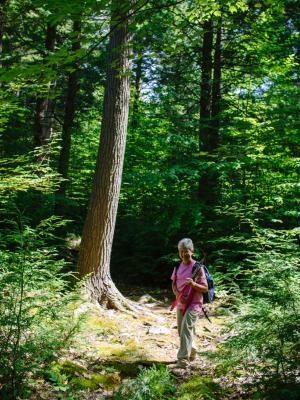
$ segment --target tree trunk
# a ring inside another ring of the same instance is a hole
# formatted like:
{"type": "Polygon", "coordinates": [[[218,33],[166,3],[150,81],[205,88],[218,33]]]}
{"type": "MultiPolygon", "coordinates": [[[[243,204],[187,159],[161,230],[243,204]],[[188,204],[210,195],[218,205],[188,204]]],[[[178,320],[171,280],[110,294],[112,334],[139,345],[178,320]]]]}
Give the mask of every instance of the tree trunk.
{"type": "MultiPolygon", "coordinates": [[[[64,118],[63,126],[62,131],[62,146],[60,154],[58,167],[58,171],[64,179],[61,183],[58,192],[59,196],[64,196],[67,188],[67,181],[68,175],[70,154],[71,144],[71,131],[75,115],[75,111],[76,97],[78,89],[78,85],[79,65],[76,61],[73,66],[73,71],[69,73],[68,78],[68,84],[64,118]]],[[[73,29],[72,52],[77,52],[80,48],[80,42],[81,24],[79,20],[73,20],[73,29]]],[[[61,210],[61,204],[57,204],[61,210]]]]}
{"type": "Polygon", "coordinates": [[[217,29],[215,46],[214,59],[213,81],[212,88],[212,98],[211,121],[212,128],[210,138],[210,149],[216,149],[219,144],[219,131],[220,123],[221,101],[221,84],[222,72],[221,65],[222,61],[221,52],[222,30],[222,21],[220,17],[219,19],[217,29]]]}
{"type": "Polygon", "coordinates": [[[104,99],[104,105],[99,149],[93,186],[90,202],[84,227],[78,265],[79,271],[81,276],[92,273],[87,286],[93,297],[100,303],[112,308],[121,308],[129,303],[116,288],[111,278],[110,271],[110,259],[120,191],[127,130],[130,93],[130,79],[129,74],[131,67],[131,35],[128,29],[128,1],[127,5],[127,11],[122,12],[119,0],[112,0],[112,32],[109,43],[107,77],[104,99]]]}
{"type": "Polygon", "coordinates": [[[2,60],[1,60],[3,49],[3,39],[4,33],[5,15],[5,8],[7,0],[2,0],[0,6],[0,69],[2,66],[2,60]]]}
{"type": "Polygon", "coordinates": [[[212,60],[213,38],[213,24],[212,19],[204,23],[204,32],[202,52],[201,75],[201,81],[200,88],[201,92],[200,97],[200,149],[204,151],[210,150],[209,143],[209,139],[211,127],[210,123],[211,111],[212,82],[212,60]]]}
{"type": "Polygon", "coordinates": [[[132,112],[132,118],[131,125],[132,129],[136,129],[138,125],[139,115],[138,116],[139,110],[139,105],[141,90],[142,74],[142,70],[143,58],[140,54],[143,52],[141,50],[141,52],[137,54],[136,66],[135,71],[135,89],[133,105],[132,112]]]}
{"type": "MultiPolygon", "coordinates": [[[[55,82],[49,82],[48,87],[48,93],[46,96],[37,98],[36,108],[35,133],[35,146],[42,146],[46,144],[49,139],[51,135],[53,118],[54,104],[52,97],[55,86],[55,82]]],[[[46,56],[49,52],[54,51],[56,35],[56,27],[48,23],[47,28],[45,44],[46,52],[46,56]]]]}
{"type": "MultiPolygon", "coordinates": [[[[212,150],[211,145],[212,126],[211,123],[212,95],[212,61],[213,39],[213,21],[210,19],[204,23],[204,31],[202,53],[201,69],[200,102],[200,121],[199,144],[200,152],[204,152],[208,154],[203,157],[201,157],[204,162],[208,162],[207,158],[212,150]]],[[[213,198],[212,171],[207,167],[202,173],[199,183],[199,196],[206,206],[210,204],[213,198]]]]}

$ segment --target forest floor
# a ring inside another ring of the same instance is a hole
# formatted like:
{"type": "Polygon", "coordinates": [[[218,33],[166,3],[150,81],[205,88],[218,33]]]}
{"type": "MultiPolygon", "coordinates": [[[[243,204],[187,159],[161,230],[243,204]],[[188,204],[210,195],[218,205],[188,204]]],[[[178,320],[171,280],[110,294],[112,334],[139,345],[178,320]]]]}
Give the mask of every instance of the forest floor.
{"type": "Polygon", "coordinates": [[[121,288],[124,294],[144,307],[145,312],[138,315],[134,315],[113,310],[106,310],[97,305],[87,302],[80,305],[75,313],[84,315],[80,330],[76,334],[70,347],[63,352],[57,360],[52,363],[46,374],[46,379],[42,377],[31,400],[73,399],[92,400],[113,399],[113,392],[124,380],[136,377],[141,368],[153,365],[162,364],[166,365],[177,378],[178,384],[188,381],[194,376],[201,376],[208,377],[219,386],[226,390],[220,392],[216,399],[246,399],[242,386],[237,382],[230,382],[226,377],[214,377],[214,362],[206,355],[210,352],[214,352],[228,334],[224,332],[224,326],[230,317],[224,315],[224,304],[217,300],[209,311],[211,322],[203,317],[199,319],[196,329],[196,342],[199,351],[198,356],[189,369],[183,370],[176,369],[176,356],[179,342],[176,323],[176,313],[169,310],[172,299],[172,294],[168,290],[132,289],[121,288]]]}

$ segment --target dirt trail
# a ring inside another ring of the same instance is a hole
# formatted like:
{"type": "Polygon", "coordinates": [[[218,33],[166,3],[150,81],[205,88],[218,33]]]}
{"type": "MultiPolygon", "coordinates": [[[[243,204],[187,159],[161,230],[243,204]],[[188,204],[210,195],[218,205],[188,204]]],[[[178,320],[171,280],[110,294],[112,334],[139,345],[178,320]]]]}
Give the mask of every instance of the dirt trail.
{"type": "MultiPolygon", "coordinates": [[[[156,363],[160,362],[168,364],[176,361],[176,357],[179,341],[176,322],[176,311],[170,312],[170,305],[171,301],[168,296],[162,300],[158,300],[153,296],[149,294],[145,294],[136,299],[134,299],[149,312],[135,316],[113,310],[106,310],[99,308],[94,315],[96,326],[98,317],[99,322],[105,318],[105,324],[108,328],[108,332],[102,338],[97,336],[97,328],[94,332],[95,337],[92,339],[94,355],[95,344],[98,349],[101,360],[124,358],[128,361],[136,362],[140,361],[147,364],[152,362],[156,363]],[[105,348],[108,346],[107,350],[101,352],[101,347],[105,348]]],[[[218,316],[214,316],[214,309],[210,308],[209,314],[211,321],[210,323],[204,316],[198,320],[196,328],[196,341],[199,351],[199,356],[201,356],[201,352],[215,349],[217,345],[222,339],[220,335],[221,328],[224,323],[224,317],[218,316]]],[[[94,334],[92,330],[89,334],[94,334]]]]}
{"type": "MultiPolygon", "coordinates": [[[[139,289],[136,293],[124,293],[147,311],[138,315],[133,315],[113,310],[107,310],[89,302],[85,302],[75,311],[79,315],[85,315],[85,320],[71,347],[65,350],[63,355],[58,361],[61,375],[67,375],[67,382],[74,382],[74,378],[81,382],[87,381],[87,388],[82,387],[78,392],[82,400],[106,399],[110,398],[115,387],[119,385],[124,378],[135,377],[141,367],[160,363],[165,364],[177,375],[182,374],[184,379],[188,373],[177,370],[175,364],[179,341],[176,323],[176,313],[169,310],[172,299],[172,295],[168,292],[158,291],[152,292],[139,289]],[[95,378],[99,380],[99,384],[88,387],[88,382],[95,382],[95,378]]],[[[196,342],[199,351],[197,359],[193,363],[189,373],[206,372],[212,368],[208,361],[201,353],[214,349],[222,339],[220,332],[224,323],[224,317],[214,315],[214,310],[209,311],[211,323],[203,317],[199,319],[196,328],[196,342]]],[[[60,398],[52,392],[51,386],[45,382],[41,385],[41,389],[32,399],[45,399],[49,400],[60,398]]]]}

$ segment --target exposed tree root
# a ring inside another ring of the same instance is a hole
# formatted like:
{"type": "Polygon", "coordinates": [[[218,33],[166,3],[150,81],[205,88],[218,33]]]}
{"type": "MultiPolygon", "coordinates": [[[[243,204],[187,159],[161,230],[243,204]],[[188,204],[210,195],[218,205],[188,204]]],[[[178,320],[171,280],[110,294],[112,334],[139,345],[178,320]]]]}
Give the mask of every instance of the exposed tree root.
{"type": "Polygon", "coordinates": [[[114,284],[112,290],[107,292],[107,308],[114,309],[123,312],[129,313],[135,317],[142,316],[146,315],[153,318],[156,318],[156,315],[148,310],[146,307],[139,304],[138,303],[128,299],[118,290],[114,284]]]}
{"type": "Polygon", "coordinates": [[[126,298],[117,288],[109,276],[104,279],[94,274],[86,283],[85,288],[90,298],[94,300],[102,306],[108,309],[112,309],[130,314],[135,317],[146,315],[153,318],[156,318],[156,315],[149,311],[146,307],[126,298]]]}

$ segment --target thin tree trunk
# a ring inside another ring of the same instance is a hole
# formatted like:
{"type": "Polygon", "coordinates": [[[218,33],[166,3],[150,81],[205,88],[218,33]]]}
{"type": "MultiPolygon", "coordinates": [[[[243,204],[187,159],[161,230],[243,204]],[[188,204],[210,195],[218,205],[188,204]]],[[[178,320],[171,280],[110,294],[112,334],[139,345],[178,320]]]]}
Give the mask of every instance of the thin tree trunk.
{"type": "Polygon", "coordinates": [[[211,111],[212,129],[210,137],[210,149],[216,149],[219,144],[219,131],[220,123],[221,101],[221,87],[222,69],[221,65],[222,61],[221,51],[222,31],[222,21],[220,17],[219,19],[217,29],[215,46],[214,61],[213,79],[212,90],[212,107],[211,111]]]}
{"type": "MultiPolygon", "coordinates": [[[[44,96],[40,96],[37,98],[36,109],[35,132],[35,146],[42,146],[46,144],[49,139],[51,135],[53,118],[54,104],[52,97],[55,86],[55,82],[49,82],[48,87],[48,94],[44,96]]],[[[56,27],[48,23],[47,26],[46,38],[45,42],[46,54],[54,50],[56,37],[56,27]]]]}
{"type": "Polygon", "coordinates": [[[5,22],[5,8],[7,1],[8,0],[2,0],[0,6],[0,69],[2,66],[2,61],[3,45],[3,41],[5,22]]]}
{"type": "Polygon", "coordinates": [[[211,111],[212,83],[212,60],[213,38],[213,25],[212,18],[204,23],[204,32],[202,52],[201,73],[201,81],[200,88],[201,92],[200,97],[200,149],[204,151],[210,150],[209,145],[209,139],[211,127],[210,123],[211,111]]]}
{"type": "MultiPolygon", "coordinates": [[[[61,183],[58,191],[59,195],[64,196],[67,188],[67,181],[68,175],[70,154],[71,144],[71,131],[73,124],[75,115],[75,111],[76,97],[78,89],[79,63],[75,62],[73,66],[73,71],[69,73],[68,78],[68,85],[63,126],[62,131],[62,146],[60,154],[58,167],[58,171],[64,179],[61,183]]],[[[73,30],[72,51],[74,52],[78,51],[81,47],[80,42],[81,24],[79,20],[73,20],[73,30]]]]}
{"type": "Polygon", "coordinates": [[[118,0],[112,0],[112,26],[119,24],[112,32],[109,43],[107,77],[104,99],[104,106],[100,142],[92,193],[84,227],[78,265],[81,276],[92,273],[87,286],[94,298],[100,303],[112,308],[121,308],[129,303],[119,292],[112,281],[110,273],[110,260],[120,191],[127,130],[130,93],[130,81],[129,72],[131,68],[131,34],[128,30],[128,17],[129,2],[122,2],[122,7],[118,0]],[[125,22],[118,24],[120,19],[125,22]]]}
{"type": "Polygon", "coordinates": [[[132,129],[136,129],[138,125],[139,115],[138,116],[139,110],[139,106],[141,91],[142,73],[143,57],[139,54],[143,52],[141,50],[137,55],[135,74],[135,89],[133,105],[132,114],[132,118],[131,125],[132,129]]]}
{"type": "MultiPolygon", "coordinates": [[[[211,121],[212,97],[212,74],[213,64],[212,60],[213,40],[213,23],[212,19],[207,20],[203,25],[204,30],[201,65],[200,106],[200,114],[199,137],[199,146],[200,152],[210,153],[212,149],[211,146],[211,134],[212,130],[211,121]]],[[[212,198],[211,171],[207,168],[202,174],[199,183],[199,198],[206,204],[210,204],[212,198]]],[[[207,161],[207,156],[204,156],[204,161],[207,161]]]]}

